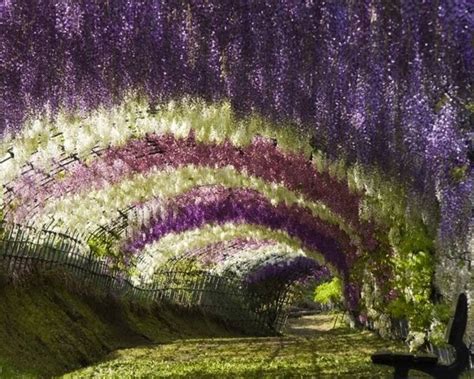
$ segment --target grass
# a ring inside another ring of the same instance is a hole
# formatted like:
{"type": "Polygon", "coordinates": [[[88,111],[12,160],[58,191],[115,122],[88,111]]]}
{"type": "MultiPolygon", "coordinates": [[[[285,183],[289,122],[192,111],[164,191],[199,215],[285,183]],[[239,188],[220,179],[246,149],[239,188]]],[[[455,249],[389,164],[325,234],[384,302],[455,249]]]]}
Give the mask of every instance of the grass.
{"type": "Polygon", "coordinates": [[[200,312],[184,311],[173,306],[149,307],[123,302],[110,296],[102,295],[64,275],[53,272],[47,275],[37,275],[15,284],[4,281],[0,282],[0,378],[35,377],[51,377],[92,364],[103,358],[112,351],[133,346],[155,343],[171,343],[177,339],[202,337],[235,336],[236,332],[230,331],[221,324],[211,321],[200,312]]]}
{"type": "Polygon", "coordinates": [[[202,313],[189,311],[170,306],[148,307],[120,301],[112,297],[94,293],[94,289],[57,273],[30,278],[16,285],[0,279],[0,378],[52,377],[65,374],[66,378],[100,377],[104,378],[157,377],[180,377],[203,378],[209,377],[282,378],[314,377],[319,378],[378,378],[391,377],[391,368],[370,364],[370,354],[379,349],[403,349],[402,345],[382,339],[370,332],[350,329],[340,324],[333,329],[333,321],[330,315],[307,316],[292,320],[284,335],[277,337],[245,337],[206,317],[202,313]]]}
{"type": "Polygon", "coordinates": [[[280,337],[183,339],[168,344],[145,346],[119,350],[109,355],[102,363],[68,374],[64,378],[100,377],[105,378],[147,377],[234,377],[257,378],[265,377],[272,378],[305,377],[330,378],[338,377],[357,378],[382,378],[391,376],[391,369],[371,364],[369,355],[378,349],[403,348],[399,344],[381,339],[374,334],[367,331],[359,331],[340,325],[332,329],[332,317],[327,315],[306,316],[294,321],[284,335],[280,337]]]}

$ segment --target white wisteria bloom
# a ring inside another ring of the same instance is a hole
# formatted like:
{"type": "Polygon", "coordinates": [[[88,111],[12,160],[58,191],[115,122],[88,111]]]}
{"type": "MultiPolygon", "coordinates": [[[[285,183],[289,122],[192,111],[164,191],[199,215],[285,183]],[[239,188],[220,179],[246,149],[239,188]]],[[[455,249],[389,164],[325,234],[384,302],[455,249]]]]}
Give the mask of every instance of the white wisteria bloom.
{"type": "MultiPolygon", "coordinates": [[[[245,239],[255,241],[263,240],[268,241],[273,241],[280,246],[284,247],[285,251],[290,251],[297,255],[304,255],[313,258],[320,264],[326,265],[333,272],[337,271],[332,265],[325,262],[324,258],[320,252],[305,249],[297,238],[291,237],[284,231],[270,229],[259,225],[226,223],[221,225],[217,225],[207,224],[201,227],[180,233],[171,233],[165,236],[153,243],[146,245],[140,252],[141,257],[137,266],[139,272],[155,272],[163,262],[174,256],[179,256],[189,251],[207,246],[214,243],[239,239],[245,239]]],[[[151,277],[147,277],[146,280],[151,280],[151,277]]]]}
{"type": "Polygon", "coordinates": [[[113,216],[117,211],[125,208],[132,204],[144,203],[156,199],[161,199],[162,203],[166,200],[173,198],[196,187],[220,185],[229,188],[248,188],[259,192],[273,204],[283,203],[289,205],[297,204],[308,209],[315,216],[337,226],[348,234],[356,246],[361,246],[360,238],[354,229],[340,215],[331,211],[321,202],[306,200],[302,204],[299,200],[301,196],[279,184],[269,183],[261,179],[240,172],[231,166],[219,168],[212,168],[189,165],[172,170],[154,170],[145,175],[137,174],[116,184],[108,184],[103,189],[89,191],[49,201],[41,212],[33,218],[41,223],[52,215],[58,215],[57,210],[66,208],[60,204],[66,202],[69,212],[62,214],[64,224],[69,227],[82,228],[84,224],[78,224],[74,214],[85,213],[91,224],[100,224],[99,220],[104,217],[113,220],[113,216]]]}

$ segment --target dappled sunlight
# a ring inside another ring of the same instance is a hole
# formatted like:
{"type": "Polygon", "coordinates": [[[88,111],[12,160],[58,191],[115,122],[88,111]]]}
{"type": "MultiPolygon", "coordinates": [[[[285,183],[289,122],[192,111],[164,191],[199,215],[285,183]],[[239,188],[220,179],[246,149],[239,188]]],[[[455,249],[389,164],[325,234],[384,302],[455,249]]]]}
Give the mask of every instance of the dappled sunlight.
{"type": "Polygon", "coordinates": [[[285,334],[294,335],[308,335],[315,334],[318,332],[326,332],[332,330],[337,329],[341,327],[340,320],[335,326],[336,313],[331,315],[304,316],[299,318],[291,319],[288,323],[284,331],[285,334]]]}
{"type": "Polygon", "coordinates": [[[400,344],[383,340],[372,333],[353,330],[340,323],[332,330],[334,315],[313,315],[291,320],[282,337],[268,337],[193,339],[178,340],[172,343],[121,350],[110,355],[107,360],[89,368],[67,375],[67,377],[77,377],[89,375],[104,375],[112,369],[115,375],[124,376],[133,373],[140,375],[198,375],[213,375],[224,376],[243,375],[251,377],[265,376],[306,375],[331,375],[359,377],[367,376],[378,377],[390,374],[389,370],[371,365],[369,355],[380,348],[401,348],[400,344]]]}

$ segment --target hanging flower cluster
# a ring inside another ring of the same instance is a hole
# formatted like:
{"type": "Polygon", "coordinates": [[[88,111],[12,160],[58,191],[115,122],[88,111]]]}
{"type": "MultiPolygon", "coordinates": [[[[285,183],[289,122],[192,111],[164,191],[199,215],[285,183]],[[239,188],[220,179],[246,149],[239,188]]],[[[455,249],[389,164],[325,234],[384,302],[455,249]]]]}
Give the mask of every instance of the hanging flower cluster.
{"type": "Polygon", "coordinates": [[[298,256],[290,259],[287,258],[278,260],[276,259],[269,259],[262,265],[256,267],[254,266],[247,275],[244,280],[248,285],[253,285],[277,280],[282,283],[291,283],[300,282],[309,279],[323,280],[330,277],[330,271],[325,267],[320,266],[313,260],[302,256],[298,256]]]}
{"type": "MultiPolygon", "coordinates": [[[[78,145],[72,149],[78,153],[70,157],[63,155],[61,145],[56,147],[41,143],[62,127],[61,133],[67,131],[66,124],[56,123],[43,135],[40,127],[37,131],[30,129],[24,139],[13,140],[14,157],[2,163],[10,166],[6,176],[14,180],[6,184],[5,203],[6,217],[18,221],[33,220],[41,224],[48,224],[52,216],[56,222],[54,227],[61,231],[80,228],[83,232],[105,227],[123,214],[130,205],[138,212],[135,220],[132,216],[129,232],[134,234],[144,225],[149,225],[155,215],[173,215],[174,198],[185,198],[190,190],[198,200],[206,194],[192,189],[198,187],[217,186],[255,191],[269,202],[268,207],[298,210],[296,214],[305,214],[321,221],[324,228],[329,227],[334,238],[345,242],[350,259],[349,264],[364,253],[372,257],[367,266],[373,269],[378,281],[384,281],[386,287],[390,287],[393,277],[387,259],[392,253],[391,249],[397,245],[397,240],[384,241],[382,237],[386,227],[398,227],[406,222],[403,192],[398,193],[392,184],[387,186],[377,175],[367,175],[356,166],[342,175],[340,171],[346,167],[332,164],[316,153],[309,161],[304,142],[290,143],[273,129],[257,120],[246,129],[255,135],[242,143],[234,138],[240,133],[235,120],[216,117],[229,109],[224,106],[209,107],[192,102],[197,111],[174,108],[171,103],[165,108],[162,119],[145,112],[134,120],[148,132],[140,134],[127,120],[122,129],[129,140],[101,147],[103,142],[91,126],[88,139],[102,149],[89,151],[78,145]],[[39,140],[37,151],[29,147],[31,153],[19,154],[19,146],[35,146],[30,141],[39,140]],[[227,123],[227,138],[220,137],[218,125],[222,120],[227,123]],[[24,160],[28,163],[27,169],[16,167],[24,160]]],[[[137,271],[142,279],[151,278],[155,270],[178,250],[189,251],[200,244],[202,248],[220,239],[216,235],[204,233],[207,220],[204,225],[191,229],[190,238],[181,239],[187,232],[172,232],[145,246],[138,256],[144,259],[138,262],[137,271]]],[[[113,115],[104,111],[95,114],[95,120],[100,120],[103,131],[107,124],[119,125],[123,117],[139,114],[140,103],[131,101],[118,109],[132,108],[133,112],[113,115]]],[[[350,284],[361,281],[354,266],[350,267],[354,274],[352,278],[345,277],[345,290],[352,310],[360,305],[357,289],[350,284]]],[[[302,241],[307,255],[313,257],[323,253],[302,241]]],[[[396,277],[400,277],[402,265],[395,264],[396,277]]],[[[70,129],[73,135],[80,135],[81,127],[70,129]]],[[[241,237],[253,236],[251,227],[241,237]]],[[[64,145],[67,139],[62,133],[58,137],[64,145]]],[[[405,253],[393,250],[402,260],[405,253]]],[[[281,238],[282,234],[270,234],[270,238],[281,238]]],[[[128,256],[124,256],[124,262],[135,262],[128,256]]],[[[364,266],[364,259],[356,265],[364,266]]],[[[299,235],[291,235],[298,240],[299,235]]]]}
{"type": "MultiPolygon", "coordinates": [[[[41,224],[48,224],[52,216],[56,221],[55,228],[62,231],[78,228],[84,231],[105,227],[132,205],[139,216],[130,220],[129,232],[133,234],[144,224],[149,224],[155,215],[173,215],[174,198],[196,197],[197,201],[206,194],[192,188],[207,186],[223,186],[227,188],[252,190],[264,197],[271,207],[298,210],[294,215],[305,214],[321,221],[324,228],[332,228],[333,237],[345,242],[352,260],[364,253],[372,255],[369,266],[373,268],[376,277],[390,287],[392,276],[387,260],[391,247],[381,240],[381,231],[392,224],[395,214],[397,220],[404,220],[403,194],[395,196],[393,186],[384,187],[376,175],[367,176],[357,168],[342,175],[340,166],[332,165],[316,154],[308,161],[303,143],[293,145],[273,131],[265,124],[256,121],[248,130],[253,130],[254,136],[241,145],[233,138],[240,132],[234,126],[239,123],[223,118],[229,125],[226,139],[219,135],[216,123],[223,121],[215,115],[225,113],[226,107],[208,107],[194,103],[198,111],[173,110],[171,102],[163,114],[163,119],[145,114],[134,119],[145,126],[146,133],[132,132],[132,125],[126,122],[121,130],[131,139],[87,153],[81,146],[73,147],[77,154],[70,157],[62,155],[62,148],[53,148],[47,144],[28,154],[18,155],[19,147],[32,140],[43,141],[41,130],[30,130],[25,138],[13,141],[14,157],[3,163],[16,162],[10,165],[10,177],[5,198],[7,217],[17,221],[33,220],[41,224]],[[24,159],[30,162],[27,170],[14,168],[24,159]],[[376,260],[372,251],[386,249],[376,260]],[[374,225],[372,220],[377,221],[378,237],[373,235],[374,225]],[[179,126],[186,123],[186,116],[192,121],[182,131],[179,126]],[[273,140],[258,135],[271,136],[273,140]]],[[[139,254],[144,259],[138,263],[137,270],[142,279],[151,278],[155,270],[178,250],[189,251],[199,242],[203,248],[220,238],[211,234],[199,234],[204,227],[199,226],[189,239],[180,240],[187,232],[172,232],[145,247],[139,254]]],[[[131,102],[121,108],[134,108],[133,112],[113,116],[104,111],[93,116],[103,124],[119,125],[121,118],[138,113],[139,103],[131,102]]],[[[349,291],[351,282],[360,280],[356,273],[351,279],[345,277],[346,289],[353,310],[359,305],[357,289],[349,291]]],[[[101,146],[102,141],[91,126],[88,132],[93,145],[101,146]]],[[[315,246],[304,245],[307,255],[313,257],[322,252],[314,250],[315,246]]],[[[58,122],[45,135],[51,138],[56,127],[62,126],[61,134],[68,129],[58,122]]],[[[79,136],[81,128],[69,129],[79,136]]],[[[248,228],[246,236],[252,236],[253,230],[248,228]]],[[[270,238],[281,238],[280,234],[272,234],[270,238]]],[[[59,134],[61,141],[65,143],[65,135],[59,134]]],[[[132,262],[128,255],[123,261],[132,262]]]]}
{"type": "Polygon", "coordinates": [[[25,164],[37,170],[49,171],[61,161],[59,155],[63,150],[66,158],[70,155],[87,161],[96,157],[97,149],[93,155],[90,150],[95,147],[99,150],[122,146],[132,138],[142,139],[151,134],[162,135],[169,134],[178,138],[187,138],[192,132],[197,142],[208,144],[216,144],[231,141],[234,146],[243,147],[249,145],[256,136],[261,136],[276,143],[283,152],[307,155],[311,154],[312,149],[306,135],[289,125],[278,127],[255,115],[245,119],[237,119],[228,102],[209,104],[197,99],[183,99],[158,105],[152,111],[148,102],[134,97],[127,98],[118,105],[100,109],[85,114],[79,113],[60,112],[53,120],[44,117],[34,118],[25,123],[24,127],[14,135],[8,133],[0,142],[0,155],[15,158],[2,161],[3,172],[2,181],[9,182],[18,175],[18,168],[25,164]]]}
{"type": "MultiPolygon", "coordinates": [[[[300,240],[292,237],[282,230],[273,230],[264,226],[252,224],[238,224],[230,222],[219,225],[207,224],[199,228],[188,230],[182,233],[170,233],[153,243],[146,246],[140,254],[140,259],[137,264],[138,271],[142,276],[142,280],[149,280],[157,268],[173,256],[180,256],[194,250],[209,251],[214,245],[229,244],[236,240],[249,241],[272,241],[284,250],[310,257],[319,263],[327,265],[331,270],[336,271],[335,267],[329,263],[325,263],[324,258],[319,252],[306,249],[300,240]]],[[[227,261],[237,255],[231,254],[220,262],[220,255],[215,256],[216,269],[226,267],[227,261]]],[[[263,246],[257,244],[256,249],[264,252],[269,250],[271,245],[265,242],[263,246]]],[[[253,250],[243,250],[242,254],[247,256],[258,257],[253,250]]]]}
{"type": "Polygon", "coordinates": [[[322,280],[327,279],[330,275],[329,271],[324,267],[319,266],[311,259],[304,257],[297,257],[290,260],[286,260],[279,262],[269,262],[265,265],[253,271],[245,278],[245,282],[250,285],[277,280],[284,283],[291,283],[300,282],[309,279],[313,279],[322,280]]]}
{"type": "Polygon", "coordinates": [[[202,187],[176,199],[174,204],[166,208],[173,210],[164,217],[153,218],[148,225],[144,225],[136,237],[130,241],[124,250],[139,252],[147,245],[161,238],[168,233],[182,232],[188,229],[193,229],[209,223],[223,223],[230,222],[256,224],[266,226],[272,229],[285,230],[289,235],[299,238],[309,249],[321,252],[327,260],[343,271],[347,272],[348,262],[356,257],[356,248],[350,244],[350,240],[336,229],[314,218],[308,213],[296,208],[289,208],[285,206],[273,206],[255,192],[250,190],[234,190],[215,188],[210,189],[202,187]]]}
{"type": "MultiPolygon", "coordinates": [[[[167,206],[161,204],[167,199],[175,197],[188,191],[195,187],[214,185],[221,185],[231,188],[249,188],[262,194],[272,205],[285,204],[293,207],[305,209],[311,214],[340,229],[356,244],[360,246],[364,245],[358,235],[357,230],[350,225],[340,216],[330,211],[323,203],[309,201],[280,185],[265,182],[256,178],[241,174],[232,167],[225,167],[221,169],[214,169],[203,167],[186,166],[173,170],[158,171],[154,170],[146,175],[139,174],[126,179],[114,185],[107,184],[101,190],[84,192],[73,195],[66,195],[57,199],[49,198],[43,209],[37,209],[38,215],[34,216],[33,212],[19,208],[15,213],[7,214],[7,218],[14,215],[14,220],[21,221],[26,217],[32,219],[41,224],[46,224],[52,215],[57,220],[61,221],[60,229],[77,228],[88,229],[106,224],[110,220],[119,216],[118,212],[132,204],[137,205],[138,209],[142,207],[156,209],[163,214],[167,212],[167,206]]],[[[369,250],[374,242],[368,235],[366,245],[369,250]]]]}
{"type": "Polygon", "coordinates": [[[185,258],[194,259],[205,267],[213,267],[223,263],[227,264],[232,259],[236,256],[240,256],[243,254],[250,254],[255,255],[253,252],[263,249],[282,249],[283,247],[287,250],[292,250],[285,244],[281,244],[271,240],[255,240],[249,239],[238,238],[229,241],[211,242],[206,246],[189,250],[182,256],[179,258],[185,258]]]}
{"type": "MultiPolygon", "coordinates": [[[[342,273],[348,307],[355,310],[360,303],[359,286],[367,269],[373,274],[374,285],[385,294],[396,288],[414,318],[418,309],[429,309],[430,293],[426,290],[434,260],[426,260],[428,274],[403,263],[436,253],[442,258],[465,247],[470,237],[471,205],[474,177],[466,139],[472,107],[472,84],[474,61],[472,8],[466,1],[425,1],[415,6],[408,1],[393,4],[379,0],[367,1],[193,1],[101,1],[11,0],[0,6],[0,135],[0,159],[3,213],[7,221],[53,223],[57,230],[81,229],[85,234],[124,218],[129,224],[115,247],[140,256],[139,271],[150,274],[169,255],[220,246],[239,238],[243,258],[248,251],[265,255],[273,245],[313,257],[321,254],[329,266],[342,273]]],[[[282,266],[262,265],[260,277],[290,273],[290,267],[302,273],[311,265],[301,257],[290,259],[282,266]]],[[[228,258],[209,252],[209,262],[226,262],[228,258]]]]}
{"type": "MultiPolygon", "coordinates": [[[[7,1],[1,12],[2,29],[0,69],[5,79],[2,84],[0,129],[4,132],[19,131],[27,113],[36,112],[54,114],[60,109],[85,111],[120,101],[131,92],[144,95],[154,103],[190,96],[212,101],[227,99],[238,114],[257,112],[268,118],[295,122],[299,129],[315,136],[315,143],[332,157],[344,157],[349,161],[378,166],[420,193],[429,191],[428,199],[440,201],[443,219],[441,235],[444,240],[466,230],[465,216],[472,184],[472,171],[468,159],[464,133],[469,123],[467,105],[470,100],[474,55],[471,41],[474,24],[468,2],[428,1],[416,7],[409,4],[390,5],[378,0],[354,5],[352,1],[330,2],[243,1],[223,2],[216,0],[203,2],[185,1],[136,2],[132,1],[103,2],[98,0],[60,4],[52,0],[44,1],[7,1]]],[[[110,138],[120,140],[120,133],[113,129],[110,138]]]]}
{"type": "Polygon", "coordinates": [[[241,251],[237,252],[227,259],[217,264],[213,267],[212,271],[218,274],[223,274],[235,276],[243,278],[253,270],[266,264],[284,260],[292,259],[299,256],[305,256],[303,251],[291,251],[286,244],[276,243],[277,244],[259,246],[255,249],[247,249],[245,245],[241,251]]]}
{"type": "Polygon", "coordinates": [[[330,271],[325,267],[319,266],[314,260],[301,256],[290,259],[285,259],[278,262],[266,262],[266,264],[251,271],[245,278],[245,282],[249,285],[254,285],[271,281],[277,281],[281,283],[290,283],[301,282],[309,279],[316,280],[324,280],[330,277],[330,271]]]}
{"type": "Polygon", "coordinates": [[[282,184],[285,188],[300,192],[310,199],[321,201],[329,208],[340,214],[358,228],[360,232],[371,227],[366,223],[358,221],[359,196],[351,192],[345,184],[332,178],[326,173],[318,173],[308,161],[295,154],[284,154],[268,140],[258,139],[246,148],[238,148],[227,142],[218,145],[197,143],[192,136],[185,139],[175,139],[169,135],[160,136],[150,135],[146,139],[132,140],[122,148],[111,149],[89,164],[73,160],[66,173],[47,179],[47,172],[34,170],[8,184],[12,190],[9,195],[20,205],[14,210],[14,214],[18,214],[17,221],[21,221],[23,215],[31,216],[31,206],[40,209],[47,203],[66,194],[69,196],[100,189],[125,180],[134,174],[146,174],[152,171],[167,171],[187,165],[222,168],[229,166],[234,167],[237,172],[243,172],[271,183],[282,184]]]}

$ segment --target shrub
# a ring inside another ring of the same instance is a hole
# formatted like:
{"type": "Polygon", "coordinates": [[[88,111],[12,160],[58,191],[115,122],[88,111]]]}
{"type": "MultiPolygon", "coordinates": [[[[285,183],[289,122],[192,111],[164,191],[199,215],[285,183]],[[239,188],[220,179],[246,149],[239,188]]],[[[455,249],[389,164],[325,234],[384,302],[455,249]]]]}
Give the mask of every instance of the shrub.
{"type": "Polygon", "coordinates": [[[343,295],[342,286],[342,282],[338,277],[334,277],[331,281],[323,283],[317,286],[314,292],[314,300],[319,303],[327,305],[330,304],[338,305],[342,303],[343,295]]]}

